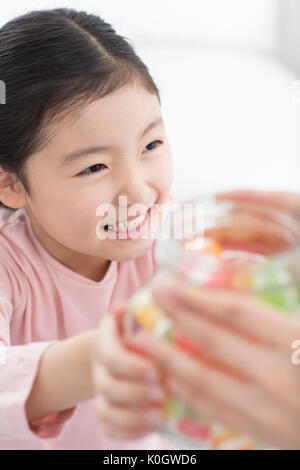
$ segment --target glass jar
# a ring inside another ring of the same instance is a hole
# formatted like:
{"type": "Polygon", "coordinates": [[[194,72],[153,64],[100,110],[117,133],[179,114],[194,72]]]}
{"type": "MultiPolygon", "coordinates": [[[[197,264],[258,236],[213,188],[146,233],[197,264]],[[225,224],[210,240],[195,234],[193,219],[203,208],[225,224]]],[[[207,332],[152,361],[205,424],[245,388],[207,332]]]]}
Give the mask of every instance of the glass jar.
{"type": "MultiPolygon", "coordinates": [[[[136,331],[143,328],[158,336],[174,343],[186,353],[191,355],[211,367],[230,372],[225,365],[208,357],[176,328],[172,321],[153,299],[151,293],[154,286],[161,283],[169,277],[174,277],[183,282],[192,283],[201,287],[235,289],[249,292],[276,307],[279,313],[300,318],[300,221],[282,210],[264,207],[248,203],[237,203],[233,201],[218,201],[215,194],[198,196],[170,206],[166,214],[156,242],[155,255],[159,268],[155,276],[132,295],[128,303],[128,310],[124,318],[124,331],[127,338],[133,338],[136,331]]],[[[182,449],[263,449],[268,447],[251,436],[243,434],[220,423],[206,419],[170,392],[164,404],[164,410],[167,420],[166,425],[160,432],[182,449]]]]}

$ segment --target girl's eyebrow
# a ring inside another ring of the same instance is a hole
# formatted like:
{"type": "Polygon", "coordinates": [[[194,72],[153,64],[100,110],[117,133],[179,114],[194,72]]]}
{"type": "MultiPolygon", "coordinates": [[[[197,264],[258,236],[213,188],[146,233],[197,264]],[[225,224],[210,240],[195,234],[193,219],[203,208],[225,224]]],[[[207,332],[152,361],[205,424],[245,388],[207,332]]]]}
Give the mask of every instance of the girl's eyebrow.
{"type": "MultiPolygon", "coordinates": [[[[82,149],[78,149],[74,151],[64,155],[59,158],[60,164],[59,162],[59,167],[63,167],[89,154],[105,152],[109,151],[112,148],[108,146],[95,146],[82,149]]],[[[163,123],[162,117],[158,117],[146,127],[144,131],[140,134],[139,139],[141,140],[150,130],[159,125],[163,123]]]]}

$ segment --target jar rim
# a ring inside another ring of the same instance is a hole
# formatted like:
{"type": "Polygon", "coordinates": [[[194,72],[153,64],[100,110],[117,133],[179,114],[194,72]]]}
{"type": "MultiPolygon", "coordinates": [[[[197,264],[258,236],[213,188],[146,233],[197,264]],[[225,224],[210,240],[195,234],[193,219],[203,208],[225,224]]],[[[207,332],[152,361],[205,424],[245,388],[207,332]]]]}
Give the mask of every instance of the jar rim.
{"type": "MultiPolygon", "coordinates": [[[[224,200],[218,200],[216,191],[209,193],[201,193],[191,197],[183,199],[170,205],[164,219],[164,223],[161,228],[156,246],[154,255],[158,264],[174,274],[183,256],[187,256],[183,250],[179,239],[172,238],[170,243],[164,241],[164,227],[169,223],[174,212],[186,204],[203,204],[211,210],[217,210],[226,215],[226,210],[235,209],[253,210],[258,214],[270,216],[284,228],[288,228],[295,237],[296,241],[294,246],[290,249],[278,253],[266,255],[264,263],[286,265],[291,262],[291,258],[295,262],[299,259],[299,281],[300,279],[300,220],[294,215],[279,207],[261,206],[255,203],[236,201],[228,199],[224,200]]],[[[180,275],[178,276],[183,279],[180,275]]]]}

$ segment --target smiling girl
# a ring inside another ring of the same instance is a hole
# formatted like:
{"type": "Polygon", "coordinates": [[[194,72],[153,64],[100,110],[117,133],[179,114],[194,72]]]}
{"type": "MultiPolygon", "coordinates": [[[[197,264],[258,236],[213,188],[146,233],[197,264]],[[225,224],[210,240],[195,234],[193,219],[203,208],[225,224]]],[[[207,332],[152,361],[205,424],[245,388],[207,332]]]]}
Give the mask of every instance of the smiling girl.
{"type": "Polygon", "coordinates": [[[127,40],[99,17],[69,8],[28,12],[8,22],[0,30],[0,79],[6,84],[6,103],[0,106],[0,259],[0,340],[6,347],[6,361],[0,367],[0,449],[63,449],[174,448],[154,431],[162,422],[160,406],[164,397],[160,384],[160,374],[154,362],[129,350],[123,342],[120,325],[123,301],[155,274],[156,266],[153,254],[155,243],[152,237],[122,239],[96,236],[96,226],[102,234],[122,228],[117,223],[137,224],[132,219],[139,215],[138,223],[149,221],[156,207],[169,202],[173,177],[172,159],[162,117],[159,92],[147,69],[127,40]],[[96,211],[101,204],[109,204],[117,213],[117,219],[102,224],[96,211]],[[126,212],[117,212],[125,197],[126,212]],[[138,214],[129,211],[137,205],[142,208],[138,214]]]}

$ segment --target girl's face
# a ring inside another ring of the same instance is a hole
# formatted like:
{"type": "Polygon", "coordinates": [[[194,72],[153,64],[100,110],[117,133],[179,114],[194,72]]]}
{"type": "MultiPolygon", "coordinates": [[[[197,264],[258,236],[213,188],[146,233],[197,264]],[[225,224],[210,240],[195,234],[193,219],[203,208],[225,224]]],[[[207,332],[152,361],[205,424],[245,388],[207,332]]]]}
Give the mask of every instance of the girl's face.
{"type": "Polygon", "coordinates": [[[51,129],[52,139],[42,151],[32,155],[27,162],[27,173],[31,192],[30,196],[26,195],[24,206],[30,218],[33,229],[38,239],[51,255],[75,271],[99,281],[105,273],[110,260],[126,261],[143,255],[153,244],[153,238],[142,238],[127,241],[107,238],[102,239],[97,236],[96,227],[103,225],[100,220],[107,221],[108,214],[96,215],[97,207],[102,204],[109,204],[116,210],[116,221],[127,219],[127,215],[135,215],[129,212],[131,205],[140,204],[146,209],[155,204],[165,204],[169,200],[173,178],[173,168],[170,148],[162,120],[145,132],[150,124],[162,119],[158,98],[137,85],[129,84],[89,105],[77,114],[72,113],[68,118],[51,129]],[[77,158],[65,159],[71,153],[102,146],[108,148],[91,151],[77,158]],[[124,205],[118,197],[127,197],[125,212],[119,217],[119,208],[124,205]]]}

